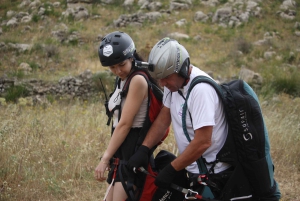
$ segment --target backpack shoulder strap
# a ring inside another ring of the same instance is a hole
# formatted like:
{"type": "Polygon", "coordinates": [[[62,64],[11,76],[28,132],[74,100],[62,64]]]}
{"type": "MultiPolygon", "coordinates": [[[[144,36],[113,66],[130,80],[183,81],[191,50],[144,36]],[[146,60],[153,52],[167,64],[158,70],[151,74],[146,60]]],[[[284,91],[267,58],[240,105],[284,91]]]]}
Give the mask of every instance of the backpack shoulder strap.
{"type": "MultiPolygon", "coordinates": [[[[130,83],[132,78],[136,75],[141,75],[146,79],[148,86],[148,93],[147,114],[149,114],[150,98],[150,91],[151,91],[150,89],[152,86],[148,76],[144,71],[140,70],[134,70],[128,77],[124,85],[120,95],[121,95],[122,98],[127,96],[129,88],[130,83]]],[[[146,115],[146,119],[149,118],[149,115],[146,115]]],[[[121,108],[120,110],[119,117],[121,114],[121,108]]],[[[143,127],[145,126],[145,122],[144,125],[143,127]]],[[[146,120],[144,120],[145,121],[146,123],[146,120]]]]}
{"type": "Polygon", "coordinates": [[[122,90],[122,97],[126,97],[128,92],[130,83],[132,78],[136,75],[142,75],[146,80],[149,86],[149,80],[148,75],[144,72],[140,70],[134,70],[128,77],[126,81],[122,90]]]}
{"type": "Polygon", "coordinates": [[[214,88],[219,96],[222,100],[223,102],[224,97],[222,89],[219,84],[218,84],[212,79],[206,76],[199,76],[195,77],[192,81],[190,86],[188,90],[188,92],[187,99],[191,91],[195,85],[202,82],[203,84],[203,82],[209,84],[213,87],[214,87],[214,88]]]}
{"type": "MultiPolygon", "coordinates": [[[[111,122],[113,114],[115,110],[120,110],[120,105],[116,105],[111,111],[108,109],[108,100],[105,102],[106,114],[108,117],[107,126],[109,126],[111,122]]],[[[114,94],[116,90],[120,85],[120,81],[121,81],[119,77],[116,77],[115,81],[114,82],[114,88],[113,92],[108,96],[110,97],[114,94]]]]}
{"type": "MultiPolygon", "coordinates": [[[[131,80],[134,76],[138,74],[143,76],[146,80],[148,84],[149,87],[149,80],[148,76],[145,72],[137,70],[136,70],[132,72],[131,73],[128,77],[125,83],[121,92],[120,93],[121,99],[127,96],[128,91],[131,80]]],[[[120,105],[116,106],[110,113],[109,119],[108,120],[107,125],[109,125],[111,121],[113,112],[116,110],[119,110],[119,114],[118,119],[122,118],[121,117],[122,110],[121,106],[121,102],[120,105]]],[[[117,87],[121,87],[120,86],[121,79],[117,77],[115,83],[115,91],[117,87]]],[[[150,103],[150,101],[148,101],[148,106],[150,103]]],[[[148,92],[149,94],[149,89],[148,92]]]]}
{"type": "MultiPolygon", "coordinates": [[[[208,77],[204,76],[196,76],[192,81],[188,90],[187,96],[186,96],[182,111],[182,125],[184,133],[190,143],[191,140],[188,133],[186,126],[186,119],[187,105],[187,101],[192,90],[196,84],[204,82],[210,84],[216,91],[219,96],[222,100],[223,103],[223,99],[224,101],[223,94],[221,88],[215,81],[208,77]]],[[[205,174],[209,172],[208,171],[206,167],[204,159],[202,157],[196,161],[199,168],[199,170],[201,174],[205,174]]]]}

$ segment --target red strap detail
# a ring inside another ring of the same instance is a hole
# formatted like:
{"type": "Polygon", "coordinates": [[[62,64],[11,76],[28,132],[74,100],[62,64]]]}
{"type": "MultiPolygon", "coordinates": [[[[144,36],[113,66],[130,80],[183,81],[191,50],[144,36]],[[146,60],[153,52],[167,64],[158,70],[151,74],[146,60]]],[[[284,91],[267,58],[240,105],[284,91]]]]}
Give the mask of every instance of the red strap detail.
{"type": "Polygon", "coordinates": [[[115,179],[116,177],[116,171],[117,171],[120,159],[118,158],[114,158],[113,161],[113,165],[115,165],[114,172],[112,178],[115,179]]]}
{"type": "Polygon", "coordinates": [[[119,163],[120,159],[118,158],[113,158],[113,165],[117,165],[115,166],[119,165],[119,163]]]}
{"type": "Polygon", "coordinates": [[[128,90],[128,85],[129,85],[132,78],[134,76],[139,74],[144,76],[147,80],[149,79],[147,74],[144,72],[140,70],[134,70],[129,76],[126,81],[124,85],[123,90],[124,91],[128,90]]]}
{"type": "Polygon", "coordinates": [[[197,195],[196,193],[195,198],[201,200],[203,199],[203,196],[198,194],[197,195]]]}
{"type": "MultiPolygon", "coordinates": [[[[154,194],[158,187],[154,184],[155,178],[147,174],[146,179],[145,181],[143,190],[139,201],[147,201],[152,200],[152,198],[154,194]]],[[[151,175],[153,175],[157,176],[158,173],[154,172],[149,163],[147,170],[151,175]]]]}

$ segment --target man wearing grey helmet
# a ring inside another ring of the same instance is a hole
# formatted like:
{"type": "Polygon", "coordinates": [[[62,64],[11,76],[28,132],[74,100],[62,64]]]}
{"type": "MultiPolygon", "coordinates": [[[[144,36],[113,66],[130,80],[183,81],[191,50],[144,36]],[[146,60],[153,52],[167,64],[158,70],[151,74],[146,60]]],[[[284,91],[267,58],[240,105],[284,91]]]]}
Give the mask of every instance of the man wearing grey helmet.
{"type": "MultiPolygon", "coordinates": [[[[148,132],[143,144],[133,156],[129,159],[128,164],[129,168],[136,168],[146,165],[148,161],[146,156],[151,148],[159,142],[168,127],[172,122],[175,137],[180,155],[162,170],[161,170],[156,178],[155,183],[159,188],[169,188],[174,179],[179,171],[186,169],[190,178],[201,173],[196,162],[201,156],[208,162],[205,166],[216,174],[227,172],[231,169],[229,164],[220,162],[212,166],[209,162],[215,160],[217,154],[221,149],[226,139],[228,131],[225,115],[222,103],[213,87],[208,84],[204,83],[197,84],[190,93],[190,97],[187,102],[186,126],[189,134],[190,142],[185,135],[182,128],[182,109],[188,89],[192,80],[197,76],[201,75],[209,77],[210,76],[198,68],[190,64],[190,58],[186,49],[175,40],[168,38],[164,38],[157,43],[152,49],[149,56],[148,62],[154,66],[153,72],[149,72],[153,78],[157,79],[160,85],[164,88],[163,107],[160,113],[148,132]]],[[[221,181],[217,184],[222,188],[223,182],[221,181]]],[[[212,192],[216,195],[220,192],[212,192]]]]}

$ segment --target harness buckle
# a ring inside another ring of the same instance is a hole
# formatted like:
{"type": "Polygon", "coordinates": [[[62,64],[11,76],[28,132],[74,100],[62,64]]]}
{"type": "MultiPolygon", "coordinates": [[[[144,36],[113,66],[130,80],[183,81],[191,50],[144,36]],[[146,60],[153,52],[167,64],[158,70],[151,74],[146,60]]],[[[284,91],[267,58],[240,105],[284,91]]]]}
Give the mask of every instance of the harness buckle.
{"type": "Polygon", "coordinates": [[[189,200],[193,200],[198,199],[196,197],[198,194],[198,192],[194,191],[190,190],[192,189],[187,189],[188,191],[185,195],[185,199],[189,200]]]}
{"type": "Polygon", "coordinates": [[[200,174],[198,177],[198,183],[202,185],[207,185],[206,180],[207,182],[208,178],[206,174],[200,174]]]}

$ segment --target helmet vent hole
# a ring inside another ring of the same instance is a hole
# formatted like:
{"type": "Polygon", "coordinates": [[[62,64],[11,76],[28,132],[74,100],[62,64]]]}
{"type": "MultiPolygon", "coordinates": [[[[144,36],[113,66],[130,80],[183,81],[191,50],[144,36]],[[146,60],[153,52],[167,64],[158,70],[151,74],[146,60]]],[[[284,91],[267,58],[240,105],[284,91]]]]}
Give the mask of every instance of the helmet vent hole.
{"type": "Polygon", "coordinates": [[[122,36],[120,35],[116,35],[114,36],[120,38],[122,36]]]}
{"type": "Polygon", "coordinates": [[[119,45],[119,42],[113,42],[113,45],[119,45]]]}

